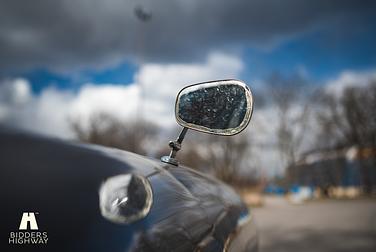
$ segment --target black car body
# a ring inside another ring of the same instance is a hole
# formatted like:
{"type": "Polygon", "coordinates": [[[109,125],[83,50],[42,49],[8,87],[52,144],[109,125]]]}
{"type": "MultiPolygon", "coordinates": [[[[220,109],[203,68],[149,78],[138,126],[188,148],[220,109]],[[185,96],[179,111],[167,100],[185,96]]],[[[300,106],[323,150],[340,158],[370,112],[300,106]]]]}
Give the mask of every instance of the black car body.
{"type": "Polygon", "coordinates": [[[177,141],[170,142],[171,153],[159,161],[121,150],[48,138],[7,128],[0,127],[0,198],[1,202],[0,213],[0,251],[11,251],[15,250],[32,251],[44,250],[49,251],[160,251],[166,252],[193,251],[257,251],[257,238],[251,214],[239,196],[227,185],[211,177],[179,164],[175,157],[188,128],[214,134],[233,135],[238,133],[246,127],[250,119],[252,111],[252,99],[250,91],[242,82],[234,80],[225,80],[194,85],[182,90],[177,99],[178,122],[184,127],[177,141]],[[242,100],[232,99],[233,103],[224,103],[221,98],[241,97],[242,100]],[[193,105],[205,108],[200,112],[199,108],[189,113],[193,105]]]}
{"type": "Polygon", "coordinates": [[[33,250],[46,249],[50,251],[197,251],[255,251],[257,246],[257,238],[250,213],[238,195],[230,188],[219,181],[186,167],[171,165],[124,151],[97,146],[69,143],[59,140],[46,138],[1,127],[0,134],[0,170],[1,186],[0,195],[1,203],[1,251],[15,250],[33,250]],[[102,216],[99,205],[99,188],[106,179],[123,174],[139,174],[149,181],[153,192],[153,201],[150,211],[144,218],[129,224],[114,223],[102,216]],[[48,240],[46,244],[19,244],[9,243],[10,232],[18,232],[18,228],[23,212],[31,212],[38,213],[37,218],[40,231],[48,232],[48,240]]]}

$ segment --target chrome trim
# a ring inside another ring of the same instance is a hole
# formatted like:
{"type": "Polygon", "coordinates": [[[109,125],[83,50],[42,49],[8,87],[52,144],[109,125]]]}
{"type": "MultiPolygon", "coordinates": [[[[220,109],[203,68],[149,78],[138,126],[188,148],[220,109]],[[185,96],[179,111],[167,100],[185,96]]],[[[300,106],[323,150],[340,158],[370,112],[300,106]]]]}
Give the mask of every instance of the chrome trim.
{"type": "Polygon", "coordinates": [[[151,186],[149,181],[144,177],[140,175],[132,174],[123,174],[108,178],[101,186],[99,192],[99,198],[100,208],[102,216],[111,221],[115,223],[124,224],[128,224],[134,222],[143,218],[150,212],[151,207],[153,203],[153,194],[151,186]],[[132,177],[133,176],[140,180],[146,192],[145,205],[141,212],[128,216],[124,216],[119,213],[117,207],[128,200],[128,195],[119,201],[118,197],[114,200],[112,197],[117,190],[127,188],[132,177]]]}

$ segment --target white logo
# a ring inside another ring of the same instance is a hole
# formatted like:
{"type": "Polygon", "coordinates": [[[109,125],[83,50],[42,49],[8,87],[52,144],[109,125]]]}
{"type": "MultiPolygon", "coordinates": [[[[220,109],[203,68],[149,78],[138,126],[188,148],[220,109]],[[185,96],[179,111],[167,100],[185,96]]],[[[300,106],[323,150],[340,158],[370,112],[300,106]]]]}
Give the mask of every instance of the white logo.
{"type": "Polygon", "coordinates": [[[23,214],[19,228],[19,230],[27,230],[28,224],[29,222],[30,226],[30,229],[33,230],[38,230],[38,227],[37,222],[35,216],[36,215],[32,212],[26,213],[28,212],[24,213],[23,214]]]}
{"type": "Polygon", "coordinates": [[[24,212],[22,215],[21,221],[19,227],[19,231],[10,232],[9,237],[9,244],[47,244],[48,240],[48,236],[46,231],[27,231],[30,230],[39,230],[39,228],[37,223],[36,216],[40,213],[28,212],[24,212]]]}

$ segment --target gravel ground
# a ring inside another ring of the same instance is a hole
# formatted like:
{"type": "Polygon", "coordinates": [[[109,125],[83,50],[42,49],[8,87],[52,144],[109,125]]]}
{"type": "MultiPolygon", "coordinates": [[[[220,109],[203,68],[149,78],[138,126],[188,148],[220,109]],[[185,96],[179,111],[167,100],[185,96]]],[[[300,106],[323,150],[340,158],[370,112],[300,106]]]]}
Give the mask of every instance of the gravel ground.
{"type": "Polygon", "coordinates": [[[323,251],[342,251],[349,252],[376,251],[376,200],[367,199],[357,200],[326,200],[309,202],[302,205],[293,205],[289,203],[283,198],[274,197],[270,197],[265,199],[265,206],[252,209],[259,234],[259,244],[260,252],[297,251],[323,251]]]}

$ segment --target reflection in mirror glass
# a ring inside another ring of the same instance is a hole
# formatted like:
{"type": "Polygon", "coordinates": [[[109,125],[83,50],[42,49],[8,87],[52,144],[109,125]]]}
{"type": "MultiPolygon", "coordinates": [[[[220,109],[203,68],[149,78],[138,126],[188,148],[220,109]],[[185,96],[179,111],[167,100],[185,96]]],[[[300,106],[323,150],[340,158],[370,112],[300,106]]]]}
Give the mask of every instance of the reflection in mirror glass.
{"type": "Polygon", "coordinates": [[[148,181],[144,178],[142,176],[130,174],[125,174],[109,178],[101,187],[99,192],[100,200],[100,208],[103,217],[117,223],[130,223],[146,216],[151,208],[152,200],[152,190],[148,181]]]}
{"type": "Polygon", "coordinates": [[[197,86],[191,86],[182,91],[179,98],[178,111],[178,116],[183,121],[187,123],[201,126],[206,128],[222,130],[236,128],[240,126],[244,120],[247,112],[247,99],[245,90],[242,86],[236,85],[219,85],[215,86],[212,86],[200,88],[197,86]]]}

